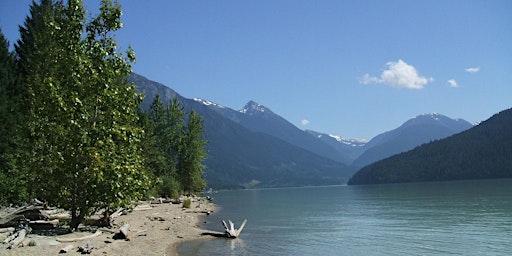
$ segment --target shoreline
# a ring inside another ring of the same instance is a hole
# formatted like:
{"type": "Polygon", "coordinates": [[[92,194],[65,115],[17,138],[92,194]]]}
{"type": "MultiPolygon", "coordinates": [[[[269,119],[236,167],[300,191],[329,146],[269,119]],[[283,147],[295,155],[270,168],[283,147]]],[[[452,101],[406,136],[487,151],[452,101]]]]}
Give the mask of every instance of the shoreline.
{"type": "Polygon", "coordinates": [[[208,230],[199,229],[200,224],[207,212],[212,212],[216,211],[216,205],[204,198],[193,198],[191,208],[182,208],[182,204],[172,204],[168,203],[158,204],[145,203],[126,214],[115,218],[112,228],[83,227],[82,231],[57,236],[29,234],[22,243],[22,247],[15,248],[10,250],[6,249],[7,245],[0,243],[0,255],[11,255],[15,256],[28,255],[39,255],[46,256],[59,254],[59,251],[67,245],[73,245],[73,249],[63,255],[76,255],[78,247],[90,242],[94,247],[90,255],[143,255],[148,256],[177,255],[177,246],[182,243],[203,239],[210,239],[214,237],[201,235],[208,230]],[[114,235],[123,224],[130,224],[128,240],[114,240],[114,235]],[[97,230],[101,231],[100,235],[86,240],[69,242],[60,242],[56,239],[65,238],[79,238],[93,234],[97,230]]]}

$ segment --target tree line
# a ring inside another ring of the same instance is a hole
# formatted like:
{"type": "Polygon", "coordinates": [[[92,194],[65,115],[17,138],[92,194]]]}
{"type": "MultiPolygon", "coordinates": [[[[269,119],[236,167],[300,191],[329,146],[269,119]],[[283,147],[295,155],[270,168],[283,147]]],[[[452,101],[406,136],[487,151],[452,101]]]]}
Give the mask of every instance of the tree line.
{"type": "Polygon", "coordinates": [[[108,0],[102,0],[98,15],[86,20],[86,12],[81,0],[56,1],[52,0],[42,0],[38,3],[32,2],[29,14],[20,28],[20,39],[15,43],[13,52],[9,50],[9,43],[0,31],[0,133],[0,205],[19,204],[36,198],[70,211],[72,217],[70,227],[76,229],[85,217],[102,210],[106,217],[118,208],[150,195],[175,196],[179,193],[189,193],[201,191],[206,185],[202,175],[204,167],[203,162],[206,156],[202,117],[192,112],[186,113],[177,100],[165,104],[157,97],[148,111],[142,111],[139,107],[143,97],[127,79],[136,56],[130,47],[126,52],[119,52],[113,33],[121,28],[121,7],[119,3],[108,0]]]}

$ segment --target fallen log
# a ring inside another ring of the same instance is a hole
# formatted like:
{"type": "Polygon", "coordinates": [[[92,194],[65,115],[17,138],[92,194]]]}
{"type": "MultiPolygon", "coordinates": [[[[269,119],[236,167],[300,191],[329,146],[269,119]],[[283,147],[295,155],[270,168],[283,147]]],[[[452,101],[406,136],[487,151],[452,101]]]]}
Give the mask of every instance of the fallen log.
{"type": "Polygon", "coordinates": [[[129,241],[129,237],[128,235],[130,227],[130,225],[128,224],[126,224],[120,227],[120,231],[113,236],[113,239],[117,240],[118,239],[123,239],[127,241],[129,241]]]}
{"type": "Polygon", "coordinates": [[[120,227],[120,233],[123,234],[123,235],[125,239],[125,240],[129,240],[128,234],[130,226],[129,224],[126,224],[120,227]]]}
{"type": "Polygon", "coordinates": [[[24,228],[19,230],[15,235],[14,239],[13,239],[8,242],[9,246],[8,245],[7,249],[11,249],[15,248],[24,240],[26,236],[30,231],[30,227],[26,227],[24,228]]]}
{"type": "Polygon", "coordinates": [[[148,204],[143,204],[145,205],[138,205],[132,210],[137,211],[150,210],[154,208],[152,206],[148,204]]]}
{"type": "Polygon", "coordinates": [[[18,233],[14,233],[10,235],[6,238],[5,239],[3,242],[4,244],[8,244],[8,243],[16,238],[17,234],[18,233]]]}
{"type": "Polygon", "coordinates": [[[124,210],[123,208],[119,208],[119,209],[110,215],[110,220],[112,223],[114,219],[122,215],[123,215],[124,210]]]}
{"type": "Polygon", "coordinates": [[[14,229],[16,228],[10,227],[6,228],[0,228],[0,233],[10,233],[16,230],[14,229]]]}
{"type": "Polygon", "coordinates": [[[32,229],[37,230],[44,230],[55,229],[58,225],[59,224],[59,220],[57,219],[52,220],[48,221],[44,220],[40,220],[30,221],[29,224],[32,229]]]}
{"type": "Polygon", "coordinates": [[[80,241],[93,238],[98,236],[102,234],[103,233],[99,230],[97,230],[94,234],[88,235],[81,237],[73,238],[57,237],[55,240],[59,242],[71,242],[80,241]]]}
{"type": "Polygon", "coordinates": [[[68,245],[64,246],[66,247],[61,248],[59,253],[68,253],[70,251],[74,248],[74,245],[70,244],[68,245]]]}

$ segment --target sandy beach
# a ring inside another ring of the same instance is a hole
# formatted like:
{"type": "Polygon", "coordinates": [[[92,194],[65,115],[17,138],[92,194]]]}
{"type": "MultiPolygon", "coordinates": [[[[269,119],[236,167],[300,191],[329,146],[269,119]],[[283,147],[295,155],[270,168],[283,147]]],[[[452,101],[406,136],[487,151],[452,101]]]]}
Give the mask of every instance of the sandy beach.
{"type": "MultiPolygon", "coordinates": [[[[112,228],[85,228],[78,232],[57,236],[46,236],[31,234],[23,241],[23,246],[8,250],[6,244],[0,244],[0,255],[42,255],[58,255],[61,249],[68,245],[73,245],[73,249],[64,255],[79,255],[78,247],[90,242],[94,248],[90,255],[143,255],[147,256],[177,255],[176,247],[179,243],[197,239],[212,239],[212,237],[201,235],[205,231],[198,228],[200,221],[207,213],[215,211],[215,205],[204,199],[194,199],[190,208],[182,208],[182,204],[172,204],[168,203],[158,204],[142,204],[130,212],[115,219],[112,228]],[[114,234],[119,232],[119,227],[125,224],[130,224],[129,240],[119,239],[113,239],[114,234]],[[100,235],[93,238],[71,242],[58,242],[64,238],[77,238],[92,235],[98,231],[102,231],[100,235]]],[[[223,226],[219,225],[220,232],[223,226]]]]}

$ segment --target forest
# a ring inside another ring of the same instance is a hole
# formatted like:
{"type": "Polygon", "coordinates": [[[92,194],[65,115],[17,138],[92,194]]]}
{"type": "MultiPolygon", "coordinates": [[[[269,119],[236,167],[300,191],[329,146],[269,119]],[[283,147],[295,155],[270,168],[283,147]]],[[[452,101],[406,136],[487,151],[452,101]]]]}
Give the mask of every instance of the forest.
{"type": "Polygon", "coordinates": [[[399,154],[366,166],[353,175],[348,184],[353,185],[391,183],[418,182],[475,179],[512,178],[512,109],[502,111],[474,127],[463,132],[441,140],[428,143],[420,146],[410,151],[399,154]]]}
{"type": "Polygon", "coordinates": [[[127,78],[131,72],[131,65],[135,60],[135,52],[130,48],[125,52],[120,52],[113,33],[122,28],[121,15],[123,10],[117,2],[103,0],[96,16],[89,18],[81,0],[58,1],[42,0],[38,3],[33,2],[23,25],[19,27],[20,37],[11,51],[8,42],[0,30],[0,95],[2,103],[0,110],[0,205],[18,205],[37,199],[54,206],[70,211],[72,217],[70,227],[74,229],[88,216],[100,211],[108,215],[133,201],[153,196],[174,197],[181,193],[193,193],[202,191],[206,185],[203,175],[206,141],[203,135],[203,118],[192,111],[186,112],[179,101],[161,102],[157,96],[149,109],[143,111],[140,107],[144,95],[137,93],[134,85],[129,83],[127,78]]]}

